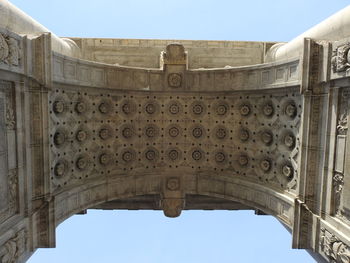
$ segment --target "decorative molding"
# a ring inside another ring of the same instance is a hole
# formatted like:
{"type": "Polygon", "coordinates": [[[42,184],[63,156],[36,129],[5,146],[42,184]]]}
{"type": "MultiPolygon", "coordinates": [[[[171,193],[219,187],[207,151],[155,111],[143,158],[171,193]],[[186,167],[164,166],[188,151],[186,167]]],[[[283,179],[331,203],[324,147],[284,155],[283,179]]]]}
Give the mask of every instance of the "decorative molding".
{"type": "Polygon", "coordinates": [[[350,247],[344,243],[337,237],[326,229],[322,228],[321,231],[320,246],[322,251],[328,258],[330,263],[349,263],[350,261],[350,247]]]}

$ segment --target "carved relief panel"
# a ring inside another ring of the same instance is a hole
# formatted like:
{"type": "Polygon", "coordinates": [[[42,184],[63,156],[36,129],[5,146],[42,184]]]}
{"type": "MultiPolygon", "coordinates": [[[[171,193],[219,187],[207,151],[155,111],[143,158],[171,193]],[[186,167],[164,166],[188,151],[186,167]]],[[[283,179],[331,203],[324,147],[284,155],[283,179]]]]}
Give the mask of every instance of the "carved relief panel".
{"type": "Polygon", "coordinates": [[[346,185],[350,183],[348,177],[349,172],[348,151],[349,147],[348,132],[349,105],[350,95],[350,88],[342,88],[339,93],[339,99],[337,129],[335,158],[334,163],[333,186],[333,193],[334,211],[335,215],[344,220],[349,222],[350,218],[350,200],[349,202],[350,193],[346,185]]]}
{"type": "Polygon", "coordinates": [[[23,230],[18,231],[15,235],[0,246],[0,258],[2,263],[13,263],[18,262],[20,258],[27,250],[27,234],[26,230],[22,229],[23,230]]]}
{"type": "Polygon", "coordinates": [[[4,221],[16,213],[18,208],[18,188],[17,167],[16,130],[15,110],[14,91],[11,82],[0,82],[0,159],[0,222],[4,221]]]}
{"type": "Polygon", "coordinates": [[[328,258],[329,262],[334,263],[346,263],[350,262],[350,247],[333,234],[323,227],[321,230],[320,245],[321,252],[328,258]]]}
{"type": "Polygon", "coordinates": [[[0,31],[0,65],[3,64],[13,67],[16,67],[20,66],[20,60],[21,46],[18,35],[16,35],[12,33],[5,33],[0,31]]]}

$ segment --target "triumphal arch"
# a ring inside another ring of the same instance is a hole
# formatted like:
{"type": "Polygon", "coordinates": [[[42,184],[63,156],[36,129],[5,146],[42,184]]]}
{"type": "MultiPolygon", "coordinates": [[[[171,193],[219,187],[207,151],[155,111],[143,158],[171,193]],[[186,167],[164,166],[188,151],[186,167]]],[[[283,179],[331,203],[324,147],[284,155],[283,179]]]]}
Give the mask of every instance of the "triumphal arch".
{"type": "Polygon", "coordinates": [[[350,262],[350,141],[347,137],[350,95],[350,6],[288,43],[217,41],[184,41],[125,39],[60,38],[5,0],[0,0],[0,258],[2,263],[23,262],[38,248],[55,247],[55,227],[70,216],[91,209],[144,209],[163,210],[167,217],[178,217],[184,209],[225,209],[230,210],[253,209],[256,213],[274,215],[292,234],[293,248],[307,249],[319,262],[350,262]]]}

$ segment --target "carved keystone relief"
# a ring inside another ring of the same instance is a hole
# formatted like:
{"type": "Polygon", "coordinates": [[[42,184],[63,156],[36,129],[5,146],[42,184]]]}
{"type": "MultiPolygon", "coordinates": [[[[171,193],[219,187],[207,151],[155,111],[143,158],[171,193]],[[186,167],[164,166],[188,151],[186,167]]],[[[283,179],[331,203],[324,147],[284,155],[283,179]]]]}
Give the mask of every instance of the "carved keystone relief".
{"type": "Polygon", "coordinates": [[[20,47],[18,41],[16,39],[1,33],[0,34],[0,63],[4,63],[8,65],[15,66],[19,66],[20,62],[20,47]]]}
{"type": "Polygon", "coordinates": [[[338,238],[327,230],[323,228],[321,229],[320,246],[321,250],[328,258],[332,263],[346,263],[350,262],[350,247],[344,243],[338,238]]]}
{"type": "Polygon", "coordinates": [[[19,257],[26,251],[27,241],[27,234],[25,230],[21,230],[14,236],[1,246],[0,254],[0,258],[2,263],[13,263],[18,262],[19,257]]]}
{"type": "Polygon", "coordinates": [[[126,94],[119,91],[99,92],[95,90],[79,88],[63,88],[52,91],[49,100],[51,122],[50,126],[51,170],[51,182],[55,189],[82,183],[86,180],[107,176],[131,174],[178,172],[184,171],[194,174],[204,172],[214,173],[220,175],[239,177],[262,184],[272,185],[281,189],[292,191],[296,186],[299,172],[297,162],[300,144],[299,137],[300,118],[302,113],[300,96],[293,89],[251,94],[234,93],[222,95],[207,93],[135,92],[130,91],[126,94]],[[83,100],[85,105],[83,114],[76,110],[83,100]]]}
{"type": "Polygon", "coordinates": [[[187,67],[187,53],[183,45],[175,43],[167,45],[166,50],[161,53],[161,65],[165,71],[167,81],[167,85],[172,89],[179,89],[184,86],[184,78],[185,74],[184,71],[187,67]]]}

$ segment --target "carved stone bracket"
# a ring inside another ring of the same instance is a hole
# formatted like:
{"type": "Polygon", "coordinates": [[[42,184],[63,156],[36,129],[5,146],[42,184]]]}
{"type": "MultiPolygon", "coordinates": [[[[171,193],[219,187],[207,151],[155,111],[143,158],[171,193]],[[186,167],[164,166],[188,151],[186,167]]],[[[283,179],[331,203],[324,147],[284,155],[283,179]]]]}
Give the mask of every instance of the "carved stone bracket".
{"type": "Polygon", "coordinates": [[[20,60],[19,56],[20,52],[20,48],[18,42],[15,38],[10,37],[0,33],[0,63],[4,63],[13,66],[19,66],[20,60]]]}
{"type": "Polygon", "coordinates": [[[350,247],[344,243],[337,237],[333,234],[326,230],[327,229],[322,228],[321,231],[320,246],[322,251],[328,258],[331,263],[346,263],[350,262],[350,247]]]}
{"type": "Polygon", "coordinates": [[[181,213],[184,207],[185,201],[184,199],[178,198],[169,198],[165,199],[162,199],[161,204],[165,216],[173,218],[176,217],[178,217],[181,213]]]}
{"type": "Polygon", "coordinates": [[[1,262],[4,263],[13,263],[17,262],[19,258],[26,250],[26,238],[27,234],[25,230],[20,230],[15,236],[10,239],[4,244],[1,246],[0,250],[0,254],[1,262]]]}

